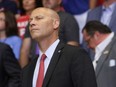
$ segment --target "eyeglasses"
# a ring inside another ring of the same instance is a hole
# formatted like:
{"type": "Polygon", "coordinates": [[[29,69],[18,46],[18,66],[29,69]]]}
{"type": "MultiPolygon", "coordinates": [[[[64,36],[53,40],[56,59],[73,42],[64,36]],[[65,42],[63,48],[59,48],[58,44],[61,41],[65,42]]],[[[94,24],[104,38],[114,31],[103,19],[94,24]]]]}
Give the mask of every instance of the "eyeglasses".
{"type": "Polygon", "coordinates": [[[88,46],[90,43],[90,39],[91,41],[92,36],[88,36],[86,40],[85,41],[88,46]]]}

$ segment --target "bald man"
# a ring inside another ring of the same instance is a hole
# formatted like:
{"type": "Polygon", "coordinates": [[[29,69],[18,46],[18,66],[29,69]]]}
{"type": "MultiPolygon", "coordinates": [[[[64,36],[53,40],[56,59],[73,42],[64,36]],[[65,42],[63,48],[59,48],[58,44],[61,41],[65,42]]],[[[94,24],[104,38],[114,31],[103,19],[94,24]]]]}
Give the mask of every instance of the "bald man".
{"type": "Polygon", "coordinates": [[[36,8],[32,13],[30,17],[30,25],[29,27],[32,38],[36,40],[40,49],[40,54],[38,58],[33,59],[31,63],[23,70],[23,80],[22,78],[23,83],[22,86],[25,87],[97,87],[96,84],[95,75],[94,71],[90,58],[89,59],[87,52],[82,49],[78,47],[69,45],[64,43],[60,42],[58,35],[59,26],[60,22],[58,14],[54,11],[50,9],[46,8],[36,8]],[[44,54],[44,62],[42,59],[44,54]]]}
{"type": "MultiPolygon", "coordinates": [[[[79,44],[79,29],[78,24],[72,15],[69,14],[63,11],[62,12],[62,8],[61,6],[62,0],[41,0],[43,5],[43,7],[49,8],[57,12],[60,17],[60,24],[59,35],[59,39],[64,42],[71,45],[78,46],[79,44]]],[[[21,49],[20,60],[19,58],[20,64],[22,68],[28,64],[33,57],[34,56],[35,56],[39,54],[38,50],[39,50],[37,46],[37,43],[32,40],[30,34],[28,26],[27,26],[25,34],[22,45],[21,49]]]]}

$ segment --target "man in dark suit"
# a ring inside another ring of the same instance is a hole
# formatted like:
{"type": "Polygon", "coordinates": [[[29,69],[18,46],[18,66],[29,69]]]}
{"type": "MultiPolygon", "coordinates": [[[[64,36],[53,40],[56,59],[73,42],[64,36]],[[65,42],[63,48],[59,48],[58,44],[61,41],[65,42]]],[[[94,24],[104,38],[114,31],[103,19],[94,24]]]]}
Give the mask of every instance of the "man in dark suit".
{"type": "Polygon", "coordinates": [[[60,21],[58,14],[54,11],[48,8],[36,8],[32,13],[30,17],[30,31],[32,38],[36,40],[40,49],[40,55],[39,57],[34,59],[28,66],[24,68],[23,73],[23,80],[22,78],[23,83],[23,87],[97,87],[96,84],[95,75],[93,67],[90,59],[86,51],[79,47],[70,45],[64,44],[58,39],[58,32],[60,21]],[[44,67],[43,72],[40,71],[42,71],[40,67],[41,67],[41,62],[42,60],[40,59],[42,54],[44,54],[46,55],[46,59],[44,61],[44,67]],[[39,85],[42,84],[40,85],[42,86],[37,86],[39,81],[39,85]],[[38,77],[41,76],[41,78],[38,77]]]}
{"type": "MultiPolygon", "coordinates": [[[[60,17],[60,24],[59,35],[59,39],[64,42],[71,45],[78,46],[79,44],[79,29],[78,24],[73,16],[68,13],[67,13],[63,11],[62,12],[62,8],[61,6],[62,0],[42,0],[43,7],[49,8],[52,9],[58,13],[60,17]]],[[[30,59],[34,56],[38,54],[40,52],[36,52],[40,49],[38,49],[36,44],[38,43],[34,43],[33,39],[32,42],[30,36],[31,38],[31,36],[28,28],[27,27],[23,41],[23,43],[21,49],[20,61],[20,65],[23,67],[29,63],[29,59],[30,59]]]]}
{"type": "Polygon", "coordinates": [[[83,29],[83,35],[84,39],[87,43],[89,48],[93,49],[95,52],[95,56],[93,62],[94,67],[96,75],[97,83],[98,87],[116,87],[116,80],[115,76],[116,78],[116,72],[115,74],[116,70],[116,34],[113,33],[115,32],[111,32],[111,29],[110,29],[105,25],[100,22],[96,21],[91,21],[87,23],[83,29]]]}
{"type": "Polygon", "coordinates": [[[17,60],[16,59],[11,48],[7,45],[2,43],[0,43],[0,87],[21,87],[21,76],[20,78],[21,74],[21,72],[20,74],[21,70],[17,60]]]}

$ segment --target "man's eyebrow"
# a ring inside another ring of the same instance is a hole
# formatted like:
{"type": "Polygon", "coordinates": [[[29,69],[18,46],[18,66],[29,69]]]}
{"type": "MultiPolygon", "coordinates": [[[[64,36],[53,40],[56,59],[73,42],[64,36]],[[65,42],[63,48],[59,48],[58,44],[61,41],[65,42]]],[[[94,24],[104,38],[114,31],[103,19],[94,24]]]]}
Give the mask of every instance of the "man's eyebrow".
{"type": "Polygon", "coordinates": [[[30,17],[29,20],[36,19],[37,18],[41,18],[45,16],[42,15],[38,15],[34,17],[30,17]]]}
{"type": "Polygon", "coordinates": [[[44,17],[43,15],[38,15],[36,16],[35,17],[35,18],[44,17]]]}

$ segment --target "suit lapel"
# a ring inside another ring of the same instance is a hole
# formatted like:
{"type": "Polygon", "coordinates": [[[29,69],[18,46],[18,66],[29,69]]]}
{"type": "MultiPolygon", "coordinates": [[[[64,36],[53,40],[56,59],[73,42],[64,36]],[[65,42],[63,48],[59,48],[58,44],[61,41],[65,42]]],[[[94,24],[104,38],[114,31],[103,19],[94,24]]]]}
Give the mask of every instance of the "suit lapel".
{"type": "Polygon", "coordinates": [[[33,80],[33,76],[35,68],[36,63],[38,58],[34,59],[33,61],[30,65],[29,71],[27,73],[28,75],[27,79],[28,77],[27,81],[28,87],[32,87],[33,80]]]}
{"type": "Polygon", "coordinates": [[[96,69],[96,75],[97,77],[99,73],[102,68],[102,67],[104,63],[107,59],[110,53],[110,49],[111,49],[113,45],[116,40],[116,34],[115,34],[111,42],[110,43],[105,49],[99,59],[98,62],[96,69]]]}
{"type": "Polygon", "coordinates": [[[63,43],[59,43],[54,53],[50,63],[47,70],[43,83],[43,87],[46,87],[48,83],[49,82],[52,75],[59,60],[59,58],[62,52],[62,48],[63,50],[64,44],[63,43]]]}
{"type": "Polygon", "coordinates": [[[108,46],[104,51],[100,57],[97,64],[96,71],[96,76],[98,76],[98,74],[100,71],[103,65],[105,60],[106,60],[109,53],[109,48],[110,50],[111,45],[108,45],[108,46]]]}

